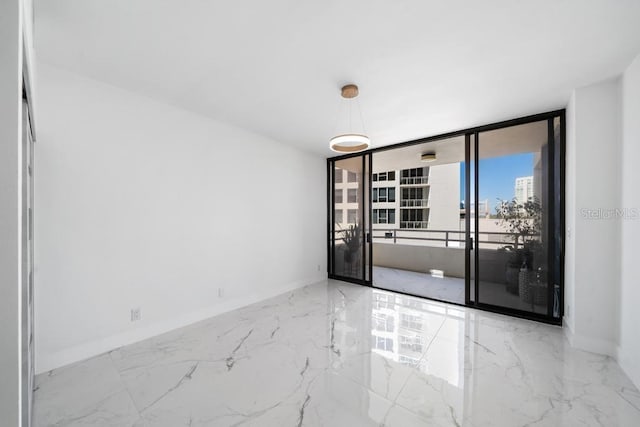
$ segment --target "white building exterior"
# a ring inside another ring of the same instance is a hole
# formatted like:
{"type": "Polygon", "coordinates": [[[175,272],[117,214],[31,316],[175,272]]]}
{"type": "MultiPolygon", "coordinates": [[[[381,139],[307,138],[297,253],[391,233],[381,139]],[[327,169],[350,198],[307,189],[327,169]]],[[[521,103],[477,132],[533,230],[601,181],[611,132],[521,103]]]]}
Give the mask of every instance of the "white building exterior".
{"type": "MultiPolygon", "coordinates": [[[[460,163],[456,163],[428,166],[418,160],[412,167],[389,170],[379,170],[374,167],[372,185],[372,227],[374,231],[374,241],[382,243],[395,243],[392,237],[398,230],[403,232],[396,235],[406,238],[428,238],[433,240],[404,240],[403,243],[415,245],[458,246],[464,224],[460,219],[460,163]],[[448,231],[453,233],[438,232],[448,231]],[[445,242],[447,238],[452,240],[445,242]]],[[[335,169],[334,218],[337,230],[344,230],[353,225],[362,223],[362,174],[340,169],[335,169]]]]}
{"type": "Polygon", "coordinates": [[[528,201],[532,201],[534,197],[534,176],[527,176],[525,177],[519,177],[515,179],[515,188],[514,192],[516,201],[520,204],[522,204],[528,201]]]}

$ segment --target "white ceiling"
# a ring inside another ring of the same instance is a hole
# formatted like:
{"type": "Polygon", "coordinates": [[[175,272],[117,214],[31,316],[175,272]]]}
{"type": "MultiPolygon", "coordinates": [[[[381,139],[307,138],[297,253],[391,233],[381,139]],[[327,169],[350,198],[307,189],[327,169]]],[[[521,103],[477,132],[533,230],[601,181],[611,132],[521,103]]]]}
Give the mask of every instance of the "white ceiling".
{"type": "Polygon", "coordinates": [[[360,102],[366,127],[374,147],[565,107],[572,89],[618,75],[640,51],[640,0],[437,1],[429,0],[233,0],[36,0],[36,54],[40,60],[227,122],[329,157],[328,140],[333,135],[340,105],[339,87],[346,82],[356,82],[361,88],[360,102]]]}

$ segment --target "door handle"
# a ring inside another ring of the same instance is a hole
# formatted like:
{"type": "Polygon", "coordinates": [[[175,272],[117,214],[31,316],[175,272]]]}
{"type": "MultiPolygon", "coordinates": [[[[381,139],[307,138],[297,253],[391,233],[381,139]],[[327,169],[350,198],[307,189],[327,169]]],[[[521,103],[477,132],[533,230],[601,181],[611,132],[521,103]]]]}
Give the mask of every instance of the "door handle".
{"type": "Polygon", "coordinates": [[[470,250],[473,250],[474,248],[474,239],[475,238],[471,237],[469,239],[469,246],[470,250]]]}
{"type": "Polygon", "coordinates": [[[371,243],[371,235],[370,233],[366,233],[366,243],[371,243]]]}

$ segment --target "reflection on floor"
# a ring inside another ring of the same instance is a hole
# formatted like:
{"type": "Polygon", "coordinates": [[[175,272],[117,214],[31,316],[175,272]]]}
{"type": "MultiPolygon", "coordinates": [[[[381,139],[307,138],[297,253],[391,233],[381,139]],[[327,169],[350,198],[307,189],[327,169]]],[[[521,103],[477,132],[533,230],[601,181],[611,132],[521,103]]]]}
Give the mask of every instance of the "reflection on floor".
{"type": "MultiPolygon", "coordinates": [[[[373,286],[387,290],[396,291],[433,299],[460,304],[465,304],[465,282],[463,278],[449,277],[439,277],[429,274],[385,267],[373,266],[373,286]]],[[[512,308],[530,312],[546,314],[548,309],[546,305],[535,305],[529,302],[524,302],[519,296],[507,292],[504,284],[481,281],[479,294],[481,302],[498,306],[512,308]]]]}
{"type": "Polygon", "coordinates": [[[574,350],[567,344],[561,328],[335,281],[325,281],[66,367],[37,376],[35,399],[35,426],[227,426],[231,425],[286,426],[539,426],[581,425],[640,426],[640,393],[611,358],[574,350]]]}

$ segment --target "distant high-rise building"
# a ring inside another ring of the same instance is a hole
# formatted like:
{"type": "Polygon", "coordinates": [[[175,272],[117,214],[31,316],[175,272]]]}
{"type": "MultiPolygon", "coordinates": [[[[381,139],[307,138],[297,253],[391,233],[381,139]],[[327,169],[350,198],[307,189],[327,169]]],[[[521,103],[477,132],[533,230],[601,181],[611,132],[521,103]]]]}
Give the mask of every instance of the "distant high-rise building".
{"type": "Polygon", "coordinates": [[[534,176],[527,176],[525,177],[519,177],[515,179],[515,197],[516,201],[520,204],[533,200],[534,196],[533,186],[534,186],[534,176]]]}

